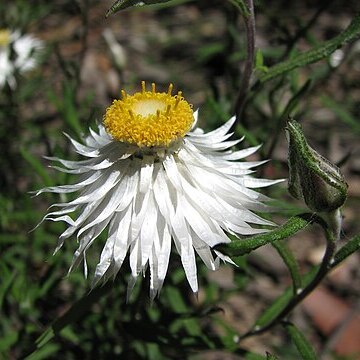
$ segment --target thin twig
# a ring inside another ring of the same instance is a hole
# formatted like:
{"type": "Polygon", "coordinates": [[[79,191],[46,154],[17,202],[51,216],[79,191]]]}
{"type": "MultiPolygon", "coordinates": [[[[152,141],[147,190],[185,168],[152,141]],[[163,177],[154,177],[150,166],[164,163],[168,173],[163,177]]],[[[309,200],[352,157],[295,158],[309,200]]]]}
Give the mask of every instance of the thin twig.
{"type": "Polygon", "coordinates": [[[79,66],[77,70],[76,79],[77,87],[80,87],[81,79],[81,71],[85,57],[88,47],[89,22],[89,0],[84,0],[81,2],[79,2],[79,5],[81,14],[82,26],[82,30],[80,42],[81,42],[81,47],[79,55],[79,61],[78,59],[79,66]]]}
{"type": "Polygon", "coordinates": [[[235,113],[237,122],[238,122],[243,112],[244,106],[246,102],[246,96],[248,91],[251,78],[253,71],[255,55],[255,16],[254,11],[253,0],[244,0],[245,3],[248,9],[248,14],[243,14],[245,24],[247,40],[247,56],[244,68],[241,85],[240,87],[235,105],[235,113]]]}

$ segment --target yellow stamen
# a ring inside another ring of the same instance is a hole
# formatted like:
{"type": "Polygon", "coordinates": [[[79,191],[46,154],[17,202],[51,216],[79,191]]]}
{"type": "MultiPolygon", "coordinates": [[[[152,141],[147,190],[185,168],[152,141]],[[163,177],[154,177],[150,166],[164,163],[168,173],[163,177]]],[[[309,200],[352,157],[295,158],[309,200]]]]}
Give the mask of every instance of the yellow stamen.
{"type": "Polygon", "coordinates": [[[141,86],[142,90],[132,95],[126,95],[125,91],[121,92],[122,96],[122,100],[114,100],[112,104],[106,111],[103,121],[105,127],[107,131],[115,140],[136,145],[140,147],[168,147],[176,140],[185,136],[190,129],[194,120],[193,115],[192,107],[182,96],[181,91],[175,96],[171,95],[173,84],[169,85],[168,92],[156,92],[156,87],[154,83],[152,84],[151,91],[146,91],[146,84],[142,81],[141,86]]]}
{"type": "Polygon", "coordinates": [[[174,84],[170,83],[168,89],[168,95],[171,96],[172,95],[173,85],[174,84]]]}
{"type": "Polygon", "coordinates": [[[0,46],[5,46],[9,45],[10,41],[10,36],[11,34],[9,30],[5,29],[0,29],[0,46]]]}

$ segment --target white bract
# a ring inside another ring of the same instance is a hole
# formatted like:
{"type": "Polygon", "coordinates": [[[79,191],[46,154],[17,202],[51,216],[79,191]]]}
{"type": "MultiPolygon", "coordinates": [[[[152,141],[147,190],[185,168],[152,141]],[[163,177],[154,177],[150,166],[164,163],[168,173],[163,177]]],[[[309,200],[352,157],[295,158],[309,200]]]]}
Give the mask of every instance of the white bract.
{"type": "Polygon", "coordinates": [[[15,72],[19,72],[20,74],[25,73],[35,68],[38,63],[37,56],[39,51],[44,47],[42,41],[30,35],[21,35],[19,31],[12,31],[5,29],[0,29],[0,87],[3,87],[7,82],[11,88],[16,88],[15,72]]]}
{"type": "Polygon", "coordinates": [[[242,140],[229,140],[232,134],[228,132],[235,121],[234,117],[216,130],[206,133],[199,129],[194,130],[198,115],[179,93],[175,96],[171,96],[172,84],[167,93],[156,92],[154,83],[151,91],[146,91],[144,81],[142,91],[130,96],[123,92],[122,100],[115,100],[107,110],[104,119],[97,132],[92,129],[82,144],[69,137],[76,151],[88,159],[80,161],[69,161],[51,157],[64,167],[54,167],[60,171],[80,175],[77,184],[48,187],[36,193],[53,192],[61,194],[80,192],[74,200],[52,205],[61,209],[46,214],[44,220],[63,221],[70,225],[60,236],[56,251],[60,249],[66,239],[76,234],[79,244],[74,256],[70,271],[83,259],[87,275],[86,252],[98,236],[107,228],[108,235],[95,271],[94,284],[117,274],[128,253],[131,272],[129,291],[133,287],[138,276],[150,267],[150,295],[152,299],[159,293],[167,272],[172,245],[174,244],[193,292],[198,292],[196,253],[210,269],[215,270],[219,263],[219,257],[226,258],[221,254],[212,252],[212,246],[230,241],[225,232],[237,235],[252,235],[266,231],[252,225],[275,225],[253,213],[269,209],[264,203],[270,199],[252,189],[276,184],[279,180],[258,179],[251,176],[254,168],[264,161],[246,162],[240,160],[256,152],[258,147],[235,151],[231,148],[242,140]],[[76,218],[69,217],[72,212],[79,214],[76,218]]]}

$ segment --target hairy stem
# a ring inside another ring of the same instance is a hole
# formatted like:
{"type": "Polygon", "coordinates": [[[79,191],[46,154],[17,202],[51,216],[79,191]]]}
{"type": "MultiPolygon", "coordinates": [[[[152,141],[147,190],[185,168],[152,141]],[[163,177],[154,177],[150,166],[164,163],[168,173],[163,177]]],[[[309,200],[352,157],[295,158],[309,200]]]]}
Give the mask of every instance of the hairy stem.
{"type": "Polygon", "coordinates": [[[244,68],[241,85],[238,93],[237,98],[235,105],[235,113],[237,122],[238,122],[243,112],[244,106],[246,102],[246,97],[250,82],[253,71],[255,54],[255,18],[253,0],[244,0],[247,7],[248,13],[243,15],[245,24],[247,40],[247,57],[244,68]]]}

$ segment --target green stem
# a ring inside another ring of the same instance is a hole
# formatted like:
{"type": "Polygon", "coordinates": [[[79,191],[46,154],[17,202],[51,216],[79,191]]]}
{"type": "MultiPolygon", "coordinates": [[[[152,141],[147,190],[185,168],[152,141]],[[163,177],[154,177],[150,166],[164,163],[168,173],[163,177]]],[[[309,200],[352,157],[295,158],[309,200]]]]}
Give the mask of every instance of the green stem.
{"type": "Polygon", "coordinates": [[[235,106],[235,112],[237,123],[239,123],[246,101],[246,96],[248,91],[251,78],[253,71],[255,55],[255,18],[253,0],[244,0],[246,5],[248,13],[243,15],[245,23],[246,32],[247,40],[247,56],[245,64],[241,86],[239,90],[235,106]]]}
{"type": "Polygon", "coordinates": [[[240,339],[243,339],[252,336],[260,334],[265,332],[277,324],[283,319],[306,297],[314,290],[327,274],[331,268],[332,261],[336,248],[337,233],[336,237],[332,229],[324,224],[322,224],[325,232],[327,243],[326,250],[321,263],[320,267],[312,281],[303,289],[299,289],[297,293],[277,316],[267,324],[261,327],[256,327],[241,336],[240,339]]]}

